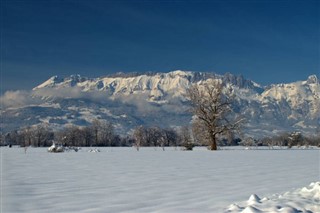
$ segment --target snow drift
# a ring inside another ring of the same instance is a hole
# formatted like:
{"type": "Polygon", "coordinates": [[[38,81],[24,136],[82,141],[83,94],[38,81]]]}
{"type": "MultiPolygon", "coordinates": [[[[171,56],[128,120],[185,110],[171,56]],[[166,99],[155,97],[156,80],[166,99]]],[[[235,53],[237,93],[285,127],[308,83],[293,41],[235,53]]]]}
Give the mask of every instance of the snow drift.
{"type": "Polygon", "coordinates": [[[320,182],[315,182],[306,187],[290,191],[280,195],[274,195],[270,197],[265,197],[261,199],[255,194],[251,195],[247,202],[240,205],[236,204],[230,205],[226,212],[233,213],[268,213],[272,212],[277,213],[277,212],[286,213],[320,213],[320,182]]]}

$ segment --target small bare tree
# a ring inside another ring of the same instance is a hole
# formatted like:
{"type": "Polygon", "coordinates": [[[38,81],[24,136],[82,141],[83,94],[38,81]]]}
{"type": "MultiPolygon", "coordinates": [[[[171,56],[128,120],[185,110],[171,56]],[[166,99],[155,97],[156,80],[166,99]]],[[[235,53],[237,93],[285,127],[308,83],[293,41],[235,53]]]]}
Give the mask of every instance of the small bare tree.
{"type": "Polygon", "coordinates": [[[0,146],[4,146],[5,144],[5,135],[1,133],[3,132],[0,132],[0,133],[0,146]]]}
{"type": "Polygon", "coordinates": [[[135,143],[134,141],[134,145],[136,148],[138,152],[140,150],[140,146],[143,144],[144,138],[144,130],[143,126],[141,126],[137,127],[134,131],[133,136],[135,143]]]}
{"type": "Polygon", "coordinates": [[[99,132],[101,124],[101,122],[99,120],[95,119],[92,123],[92,127],[91,127],[93,131],[94,139],[94,144],[97,145],[98,145],[99,137],[99,133],[101,132],[99,132]]]}
{"type": "Polygon", "coordinates": [[[82,131],[82,136],[84,140],[84,146],[92,146],[93,143],[95,138],[94,137],[94,132],[92,127],[88,126],[86,127],[84,127],[82,131]]]}
{"type": "Polygon", "coordinates": [[[288,140],[289,138],[288,148],[292,148],[292,146],[301,146],[303,141],[303,136],[301,132],[292,132],[289,137],[288,140]]]}
{"type": "Polygon", "coordinates": [[[200,145],[208,145],[209,137],[208,133],[205,126],[200,122],[197,121],[197,119],[194,119],[192,123],[192,133],[195,144],[196,143],[200,145]]]}
{"type": "Polygon", "coordinates": [[[111,146],[111,145],[113,141],[115,136],[114,132],[114,128],[112,124],[108,122],[104,121],[103,121],[99,123],[101,124],[100,125],[99,144],[101,146],[111,146]]]}
{"type": "Polygon", "coordinates": [[[192,105],[191,109],[193,113],[195,118],[194,122],[200,127],[204,129],[203,135],[207,135],[210,144],[210,150],[217,150],[217,137],[230,131],[239,130],[240,125],[244,119],[239,118],[239,116],[233,116],[231,105],[233,98],[231,90],[226,88],[225,91],[221,81],[215,80],[205,83],[202,87],[196,84],[192,86],[188,89],[187,95],[190,100],[192,105]]]}
{"type": "Polygon", "coordinates": [[[49,145],[48,143],[50,139],[50,132],[48,126],[44,124],[39,124],[41,125],[33,126],[31,130],[32,130],[33,134],[33,143],[32,141],[33,146],[37,147],[49,145]]]}
{"type": "Polygon", "coordinates": [[[181,128],[179,132],[179,136],[180,144],[183,148],[184,146],[184,150],[191,151],[195,145],[193,142],[191,135],[190,128],[188,126],[185,126],[181,127],[181,128]]]}
{"type": "Polygon", "coordinates": [[[257,146],[257,142],[254,138],[250,137],[248,137],[244,139],[242,143],[244,146],[249,147],[257,146]]]}
{"type": "Polygon", "coordinates": [[[32,145],[32,133],[31,128],[32,127],[28,126],[24,128],[20,131],[20,135],[22,140],[20,145],[24,147],[24,151],[26,154],[28,147],[32,145]]]}

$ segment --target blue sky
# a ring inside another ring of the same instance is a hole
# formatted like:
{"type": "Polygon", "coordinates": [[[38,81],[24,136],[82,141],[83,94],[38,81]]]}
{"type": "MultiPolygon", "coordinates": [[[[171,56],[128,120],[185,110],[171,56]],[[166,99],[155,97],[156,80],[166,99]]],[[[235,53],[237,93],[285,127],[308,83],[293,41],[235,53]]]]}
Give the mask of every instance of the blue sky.
{"type": "Polygon", "coordinates": [[[1,30],[2,36],[1,55],[2,59],[1,78],[2,93],[7,90],[30,89],[54,75],[67,76],[73,74],[79,74],[90,77],[97,77],[116,72],[151,71],[167,72],[173,70],[211,71],[221,74],[228,72],[242,75],[263,85],[282,82],[288,82],[305,79],[311,74],[319,75],[320,69],[319,61],[320,35],[320,1],[314,0],[297,1],[293,0],[243,1],[174,1],[164,0],[160,1],[144,0],[121,1],[83,0],[1,0],[1,30]]]}

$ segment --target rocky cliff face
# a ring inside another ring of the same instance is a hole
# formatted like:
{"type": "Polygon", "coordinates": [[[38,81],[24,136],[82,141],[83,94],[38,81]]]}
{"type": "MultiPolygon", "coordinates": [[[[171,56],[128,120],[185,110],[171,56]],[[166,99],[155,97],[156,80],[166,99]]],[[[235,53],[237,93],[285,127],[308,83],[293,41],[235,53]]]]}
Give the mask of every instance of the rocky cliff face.
{"type": "Polygon", "coordinates": [[[177,71],[167,73],[121,74],[98,78],[88,78],[75,75],[65,78],[55,76],[34,88],[30,95],[30,99],[37,100],[36,104],[28,104],[17,107],[9,107],[2,109],[4,121],[2,128],[5,130],[41,122],[46,122],[55,127],[72,123],[76,125],[86,125],[96,118],[105,119],[114,123],[119,132],[126,132],[137,125],[142,125],[174,126],[185,125],[190,122],[191,116],[188,111],[188,101],[185,96],[187,89],[192,84],[202,84],[210,79],[220,79],[227,87],[231,88],[237,99],[234,109],[247,118],[245,132],[256,137],[268,135],[283,131],[292,131],[297,130],[311,134],[316,132],[319,128],[320,114],[320,88],[317,76],[310,76],[307,80],[284,84],[276,84],[264,87],[242,77],[230,74],[220,75],[209,73],[177,71]]]}

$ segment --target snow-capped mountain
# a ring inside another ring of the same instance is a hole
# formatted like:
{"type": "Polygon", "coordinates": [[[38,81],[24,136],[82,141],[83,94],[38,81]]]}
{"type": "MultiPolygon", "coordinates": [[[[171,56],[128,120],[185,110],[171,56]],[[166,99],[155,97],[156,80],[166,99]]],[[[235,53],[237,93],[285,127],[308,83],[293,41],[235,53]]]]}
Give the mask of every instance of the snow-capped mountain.
{"type": "Polygon", "coordinates": [[[110,120],[119,132],[126,132],[138,125],[155,125],[163,127],[186,125],[191,121],[191,115],[188,110],[189,104],[185,94],[191,84],[202,84],[211,79],[219,79],[235,93],[237,103],[233,108],[247,118],[245,132],[250,135],[263,136],[284,131],[300,131],[312,134],[319,130],[320,120],[320,89],[318,77],[312,74],[307,80],[284,84],[275,84],[265,87],[246,79],[241,76],[236,76],[229,73],[223,75],[179,70],[167,73],[146,73],[142,74],[134,73],[127,74],[119,73],[111,76],[96,78],[89,78],[75,75],[65,78],[54,76],[33,89],[30,93],[30,100],[27,104],[20,106],[9,106],[1,110],[4,122],[2,128],[7,130],[25,125],[35,124],[41,122],[46,122],[53,126],[57,127],[69,124],[86,125],[96,118],[110,120]]]}

